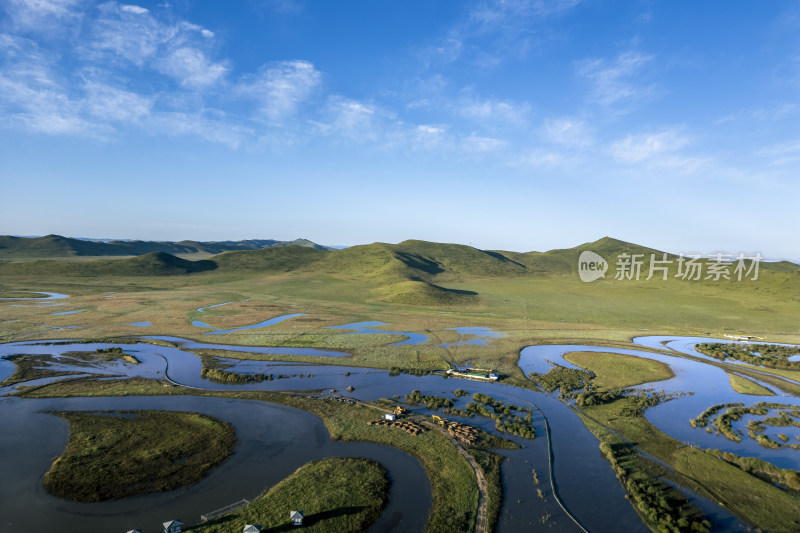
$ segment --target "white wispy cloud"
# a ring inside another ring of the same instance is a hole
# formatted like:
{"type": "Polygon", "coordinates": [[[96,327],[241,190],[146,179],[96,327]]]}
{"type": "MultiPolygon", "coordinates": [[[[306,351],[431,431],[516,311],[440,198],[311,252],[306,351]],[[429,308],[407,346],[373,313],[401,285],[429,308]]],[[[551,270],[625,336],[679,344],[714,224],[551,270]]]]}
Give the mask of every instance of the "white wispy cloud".
{"type": "Polygon", "coordinates": [[[214,33],[198,25],[184,21],[164,22],[152,14],[148,9],[134,5],[120,5],[110,1],[98,7],[99,17],[90,24],[91,40],[84,48],[84,53],[96,61],[115,63],[127,61],[139,67],[150,67],[173,78],[182,87],[192,89],[203,89],[217,84],[224,79],[229,69],[225,62],[210,60],[208,47],[213,43],[214,33]]]}
{"type": "MultiPolygon", "coordinates": [[[[300,59],[270,62],[251,74],[234,74],[235,64],[216,55],[214,32],[199,25],[136,5],[108,2],[84,10],[81,23],[82,39],[49,41],[0,33],[0,122],[4,126],[53,135],[85,136],[105,140],[120,139],[131,132],[143,132],[151,136],[194,137],[233,148],[279,146],[323,138],[330,142],[412,153],[467,156],[472,158],[495,157],[511,148],[504,129],[525,127],[531,107],[527,102],[476,95],[473,88],[462,89],[452,100],[445,99],[447,81],[441,76],[429,76],[425,82],[430,100],[408,104],[403,111],[424,108],[442,110],[444,115],[431,121],[428,114],[408,121],[383,101],[324,92],[323,75],[312,62],[300,59]]],[[[65,3],[78,14],[82,5],[65,3]]],[[[66,25],[72,10],[60,15],[66,25]]]]}
{"type": "Polygon", "coordinates": [[[139,15],[143,15],[149,13],[149,10],[143,7],[135,5],[122,5],[120,8],[122,11],[139,15]]]}
{"type": "Polygon", "coordinates": [[[445,126],[441,125],[433,125],[421,124],[409,129],[409,146],[414,150],[424,150],[449,151],[451,148],[451,139],[445,126]]]}
{"type": "Polygon", "coordinates": [[[87,53],[91,53],[96,59],[112,61],[123,59],[136,65],[141,66],[151,58],[161,46],[177,36],[178,32],[176,27],[161,23],[146,10],[141,12],[124,8],[131,6],[120,6],[112,1],[98,6],[99,16],[91,25],[91,41],[86,45],[87,53]]]}
{"type": "Polygon", "coordinates": [[[557,167],[563,165],[565,161],[565,157],[561,152],[536,148],[521,153],[509,161],[510,165],[516,167],[557,167]]]}
{"type": "Polygon", "coordinates": [[[712,161],[711,157],[686,154],[684,149],[692,143],[692,139],[684,134],[677,127],[659,132],[629,135],[612,143],[609,147],[609,152],[613,159],[626,165],[654,168],[665,168],[688,174],[696,172],[701,169],[709,166],[712,161]]]}
{"type": "Polygon", "coordinates": [[[214,85],[224,79],[229,69],[225,64],[211,62],[202,51],[196,48],[188,47],[181,47],[170,51],[156,63],[157,70],[174,78],[184,87],[193,88],[202,88],[214,85]]]}
{"type": "Polygon", "coordinates": [[[800,160],[800,139],[797,139],[780,143],[760,149],[756,154],[770,159],[772,164],[778,166],[796,162],[800,160]]]}
{"type": "Polygon", "coordinates": [[[82,17],[80,7],[84,3],[80,0],[7,0],[1,8],[6,12],[11,23],[15,28],[43,33],[57,31],[66,23],[75,23],[82,17]]]}
{"type": "Polygon", "coordinates": [[[326,113],[330,130],[344,137],[361,142],[370,142],[379,141],[387,138],[384,127],[381,123],[381,115],[376,107],[364,102],[339,96],[333,96],[328,100],[326,113]]]}
{"type": "Polygon", "coordinates": [[[478,120],[496,125],[501,123],[517,125],[524,124],[530,111],[531,107],[527,102],[515,102],[508,100],[504,100],[489,98],[478,98],[467,94],[460,99],[457,103],[455,109],[457,113],[466,118],[478,120]]]}
{"type": "Polygon", "coordinates": [[[634,51],[626,51],[613,58],[591,59],[581,61],[577,63],[577,73],[592,82],[593,88],[593,100],[603,105],[612,105],[621,101],[638,98],[653,91],[653,87],[642,83],[639,77],[647,66],[653,61],[654,56],[634,51]]]}
{"type": "Polygon", "coordinates": [[[155,135],[160,135],[197,137],[212,143],[225,145],[235,150],[253,138],[255,132],[250,128],[231,122],[225,115],[218,112],[200,110],[195,112],[158,112],[152,115],[147,123],[147,128],[155,135]]]}
{"type": "Polygon", "coordinates": [[[681,135],[675,130],[667,130],[662,132],[636,135],[629,135],[611,144],[610,150],[613,157],[621,162],[630,163],[639,163],[669,153],[675,152],[688,144],[689,139],[681,135]]]}
{"type": "Polygon", "coordinates": [[[507,146],[507,141],[497,138],[483,136],[473,133],[461,139],[460,146],[463,152],[473,155],[491,153],[501,150],[507,146]]]}
{"type": "Polygon", "coordinates": [[[97,121],[113,121],[127,123],[139,122],[150,115],[152,110],[154,97],[145,97],[135,93],[97,81],[87,81],[84,86],[85,94],[81,102],[81,107],[97,121]]]}
{"type": "Polygon", "coordinates": [[[574,9],[583,0],[505,0],[500,2],[494,1],[481,1],[472,5],[460,21],[445,31],[443,35],[421,50],[418,55],[421,61],[428,66],[451,63],[464,58],[480,67],[494,67],[510,56],[522,57],[526,55],[535,39],[535,24],[574,9]]]}
{"type": "Polygon", "coordinates": [[[312,63],[302,60],[294,60],[275,63],[265,67],[256,75],[248,77],[238,86],[238,93],[256,100],[262,113],[271,121],[279,122],[294,114],[298,109],[312,94],[315,89],[321,84],[322,76],[312,63]]]}
{"type": "Polygon", "coordinates": [[[4,58],[0,72],[0,109],[3,122],[8,125],[19,125],[28,130],[50,134],[90,134],[95,129],[80,116],[80,106],[61,86],[53,71],[54,63],[53,59],[43,52],[33,40],[2,34],[0,38],[0,57],[4,58]]]}
{"type": "Polygon", "coordinates": [[[558,118],[545,121],[543,126],[542,133],[545,139],[550,142],[570,147],[584,147],[592,145],[594,142],[593,135],[590,127],[584,121],[567,118],[558,118]]]}

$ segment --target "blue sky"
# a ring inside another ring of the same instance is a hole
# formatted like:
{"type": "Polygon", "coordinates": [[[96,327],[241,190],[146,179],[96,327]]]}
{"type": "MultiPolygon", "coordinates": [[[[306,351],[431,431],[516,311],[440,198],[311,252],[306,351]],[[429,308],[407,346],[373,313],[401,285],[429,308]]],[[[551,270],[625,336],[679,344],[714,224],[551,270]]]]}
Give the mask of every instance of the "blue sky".
{"type": "Polygon", "coordinates": [[[305,237],[320,243],[345,245],[412,238],[522,251],[569,247],[607,235],[675,252],[760,252],[766,256],[799,259],[797,202],[800,190],[800,7],[795,2],[469,1],[273,1],[96,3],[82,0],[3,0],[0,13],[0,233],[181,240],[305,237]]]}

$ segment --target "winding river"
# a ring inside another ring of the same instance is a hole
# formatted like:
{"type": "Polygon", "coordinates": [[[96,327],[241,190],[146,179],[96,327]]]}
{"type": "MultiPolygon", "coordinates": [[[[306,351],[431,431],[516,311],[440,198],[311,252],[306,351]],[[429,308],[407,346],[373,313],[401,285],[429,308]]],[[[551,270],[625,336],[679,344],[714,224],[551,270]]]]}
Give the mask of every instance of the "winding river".
{"type": "MultiPolygon", "coordinates": [[[[111,347],[105,344],[84,344],[67,341],[57,344],[29,341],[0,345],[0,356],[16,353],[45,353],[57,358],[57,369],[119,376],[160,378],[167,374],[175,383],[210,390],[340,390],[350,385],[355,388],[353,397],[365,401],[405,394],[418,388],[426,394],[451,395],[454,389],[463,388],[471,393],[480,392],[526,407],[535,403],[549,418],[553,449],[553,465],[558,493],[567,508],[585,528],[591,531],[601,531],[614,524],[628,531],[647,531],[625,499],[623,490],[599,452],[597,443],[566,405],[551,397],[526,390],[498,384],[448,379],[438,376],[389,376],[387,371],[353,367],[266,361],[241,362],[248,372],[283,374],[287,378],[239,385],[221,385],[207,381],[200,376],[201,364],[197,356],[182,349],[143,343],[125,345],[125,351],[136,356],[142,364],[115,363],[76,367],[67,352],[111,347]]],[[[4,424],[20,428],[15,437],[28,439],[28,443],[44,440],[48,442],[37,455],[39,461],[0,479],[0,491],[13,491],[20,479],[35,488],[24,493],[25,509],[41,509],[41,516],[50,516],[53,524],[66,524],[57,513],[80,514],[76,523],[117,512],[102,509],[104,504],[83,505],[79,511],[62,502],[58,504],[40,488],[41,477],[52,459],[61,453],[66,441],[65,425],[50,414],[27,418],[47,421],[23,425],[16,414],[27,410],[34,414],[53,405],[79,404],[85,409],[106,409],[115,404],[108,399],[90,398],[46,401],[6,398],[0,406],[0,416],[10,417],[4,424]],[[44,439],[48,425],[62,427],[61,439],[44,439]]],[[[552,531],[582,531],[556,504],[548,478],[549,466],[547,439],[539,438],[533,441],[516,440],[525,445],[525,449],[503,452],[508,458],[503,467],[506,494],[497,531],[517,531],[531,527],[546,517],[552,531]],[[531,469],[538,472],[545,499],[537,498],[531,469]]],[[[385,511],[376,527],[381,531],[420,531],[428,512],[423,504],[412,508],[413,498],[405,504],[403,520],[392,519],[392,510],[385,511]],[[408,515],[422,516],[422,524],[412,526],[405,521],[408,515]]],[[[205,480],[174,498],[183,502],[184,520],[236,500],[229,491],[208,490],[220,495],[219,504],[210,505],[201,495],[205,480]]],[[[197,399],[169,397],[156,400],[149,398],[122,398],[126,409],[146,409],[155,400],[165,409],[191,409],[197,399]],[[186,404],[171,404],[177,398],[186,404]]],[[[153,523],[177,514],[164,514],[174,504],[154,505],[147,503],[138,516],[153,523]]],[[[168,337],[156,338],[180,343],[183,349],[235,349],[254,352],[258,349],[203,343],[168,337]]],[[[231,460],[218,468],[213,476],[237,484],[237,470],[228,466],[231,460]]],[[[305,428],[320,421],[312,415],[293,410],[295,424],[305,428]]],[[[9,460],[31,449],[11,443],[3,449],[3,457],[9,460]]],[[[539,437],[545,436],[544,420],[535,410],[534,424],[539,437]]],[[[478,418],[468,421],[494,433],[493,421],[478,418]]],[[[251,498],[270,483],[263,475],[248,494],[251,498]]],[[[13,373],[13,363],[0,360],[0,378],[13,373]]],[[[311,450],[297,454],[307,461],[328,452],[311,450]]],[[[24,516],[2,506],[0,516],[24,516]]],[[[456,406],[462,408],[470,400],[469,396],[460,399],[456,406]]],[[[14,387],[0,389],[0,394],[10,394],[14,387]]],[[[415,484],[428,487],[427,478],[415,484]]],[[[274,348],[263,348],[265,353],[276,353],[274,348]]],[[[219,416],[235,424],[235,419],[219,416]]],[[[231,401],[219,399],[222,404],[231,401]]]]}
{"type": "MultiPolygon", "coordinates": [[[[0,517],[9,529],[41,529],[58,525],[60,530],[77,531],[86,524],[97,530],[117,529],[121,531],[180,516],[186,522],[194,522],[194,517],[242,498],[251,498],[309,460],[333,455],[362,456],[376,459],[388,469],[393,482],[389,505],[372,531],[422,531],[430,504],[430,486],[419,462],[397,450],[372,444],[331,442],[321,421],[309,413],[261,402],[195,397],[144,397],[35,400],[8,397],[14,387],[0,388],[0,418],[3,427],[16,428],[0,435],[0,452],[7,474],[0,478],[0,517]],[[240,442],[235,455],[200,483],[180,491],[98,504],[70,504],[47,495],[39,483],[51,460],[62,452],[67,438],[66,422],[42,411],[50,409],[159,409],[200,411],[230,422],[236,427],[240,442]]],[[[551,531],[610,531],[648,531],[626,500],[623,489],[599,451],[597,442],[567,405],[550,395],[500,384],[447,379],[437,375],[390,377],[386,371],[355,367],[281,361],[246,361],[224,358],[234,372],[282,375],[278,380],[222,385],[202,379],[200,358],[187,350],[215,349],[284,355],[347,356],[340,352],[313,349],[229,346],[161,336],[140,338],[144,341],[124,346],[126,352],[135,355],[142,364],[112,363],[78,366],[67,352],[111,347],[107,344],[23,342],[0,345],[0,356],[16,353],[49,354],[57,359],[54,369],[112,376],[160,378],[166,376],[181,385],[210,390],[340,390],[352,385],[354,398],[364,401],[403,395],[417,388],[425,394],[449,395],[458,387],[471,393],[455,403],[461,409],[477,391],[523,407],[534,406],[534,424],[538,437],[534,442],[517,439],[525,448],[502,452],[507,458],[503,465],[504,500],[498,532],[516,532],[546,522],[551,531]],[[550,461],[543,414],[548,419],[552,449],[552,471],[556,487],[549,483],[550,461]],[[532,472],[536,470],[545,499],[537,498],[532,472]],[[556,504],[553,489],[580,527],[556,504]],[[178,348],[151,344],[147,340],[170,341],[178,348]]],[[[687,422],[712,404],[739,401],[749,404],[764,400],[799,405],[793,396],[746,396],[733,392],[724,370],[679,356],[702,339],[679,337],[639,337],[636,344],[675,351],[674,355],[631,349],[579,345],[531,346],[522,350],[518,366],[526,373],[549,371],[549,361],[571,366],[562,356],[575,351],[623,353],[665,362],[674,370],[675,378],[641,387],[693,393],[648,409],[647,418],[663,432],[688,443],[761,457],[780,466],[798,469],[797,453],[790,450],[768,450],[747,441],[739,444],[691,427],[687,422]]],[[[728,530],[744,530],[743,525],[716,505],[696,497],[696,501],[728,530]]],[[[14,372],[14,364],[0,358],[0,381],[14,372]]],[[[493,421],[474,417],[468,422],[494,433],[493,421]]]]}

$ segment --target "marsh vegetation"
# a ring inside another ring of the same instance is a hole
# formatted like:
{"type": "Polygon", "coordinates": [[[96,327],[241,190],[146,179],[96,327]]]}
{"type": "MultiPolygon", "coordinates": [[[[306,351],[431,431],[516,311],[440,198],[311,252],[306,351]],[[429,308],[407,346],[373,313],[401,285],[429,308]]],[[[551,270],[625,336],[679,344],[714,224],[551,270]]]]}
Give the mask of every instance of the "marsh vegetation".
{"type": "Polygon", "coordinates": [[[96,412],[59,411],[54,413],[69,422],[70,431],[69,442],[63,455],[56,459],[44,478],[44,487],[51,493],[66,500],[82,502],[95,502],[131,496],[171,490],[197,482],[232,453],[236,440],[233,428],[229,424],[205,415],[193,413],[150,411],[96,412]]]}

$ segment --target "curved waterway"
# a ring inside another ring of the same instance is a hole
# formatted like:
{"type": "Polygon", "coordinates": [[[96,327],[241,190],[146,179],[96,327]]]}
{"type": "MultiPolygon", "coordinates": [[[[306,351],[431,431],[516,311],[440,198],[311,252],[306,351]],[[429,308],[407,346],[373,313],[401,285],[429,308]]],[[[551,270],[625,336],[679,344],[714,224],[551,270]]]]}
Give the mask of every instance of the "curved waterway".
{"type": "Polygon", "coordinates": [[[0,298],[0,300],[41,300],[39,301],[48,300],[53,300],[64,299],[69,298],[69,295],[58,293],[53,292],[37,291],[17,291],[21,293],[26,292],[24,293],[47,295],[45,296],[19,297],[4,297],[0,298]]]}
{"type": "MultiPolygon", "coordinates": [[[[524,449],[501,452],[509,459],[503,464],[504,498],[498,532],[514,532],[535,527],[545,517],[550,531],[578,532],[582,530],[558,505],[553,496],[554,488],[571,514],[587,531],[647,531],[626,499],[623,489],[598,449],[598,443],[566,405],[551,396],[499,384],[445,378],[437,375],[390,377],[386,371],[354,367],[255,361],[237,363],[247,367],[243,372],[278,373],[288,377],[255,383],[220,385],[200,378],[201,362],[194,354],[175,348],[139,343],[123,347],[143,362],[139,365],[116,363],[75,370],[93,373],[104,373],[125,376],[167,377],[179,384],[210,390],[341,390],[348,386],[354,387],[353,397],[363,401],[403,395],[414,389],[430,394],[451,396],[454,389],[461,388],[472,394],[478,392],[524,407],[535,406],[547,417],[552,441],[552,464],[547,442],[544,417],[534,408],[534,424],[538,437],[533,441],[513,439],[524,445],[524,449]],[[537,487],[543,490],[546,499],[537,498],[537,487]],[[540,480],[539,486],[534,485],[532,469],[540,480]],[[551,467],[556,486],[548,481],[551,467]]],[[[45,353],[57,357],[61,370],[70,366],[68,351],[93,351],[113,345],[69,343],[47,345],[39,341],[0,345],[0,356],[15,353],[45,353]]],[[[46,440],[47,430],[31,428],[14,415],[21,410],[17,406],[37,405],[34,400],[12,399],[13,403],[0,406],[0,410],[19,431],[12,432],[30,443],[46,440]]],[[[40,457],[40,462],[18,472],[25,482],[37,488],[49,463],[40,457]]],[[[208,489],[223,501],[215,507],[200,501],[190,506],[197,515],[238,499],[237,493],[218,489],[208,489]]],[[[170,504],[140,512],[158,522],[180,515],[170,504]]],[[[199,398],[162,398],[164,409],[193,409],[199,398]]],[[[428,513],[421,513],[422,525],[396,527],[387,510],[381,516],[387,531],[421,531],[428,513]]],[[[152,337],[181,343],[184,348],[232,349],[228,346],[188,341],[172,337],[152,337]]],[[[84,401],[88,409],[115,409],[104,399],[74,399],[84,401]]],[[[148,408],[148,398],[125,398],[127,410],[148,408]]],[[[490,420],[474,418],[467,421],[495,434],[494,423],[490,420]]],[[[87,504],[84,513],[118,514],[117,510],[104,511],[103,504],[87,504]]],[[[39,488],[27,493],[40,506],[46,497],[39,488]]],[[[22,454],[26,447],[10,445],[5,459],[22,454]]],[[[61,452],[64,442],[63,437],[59,449],[50,448],[46,455],[50,460],[61,452]]],[[[307,426],[306,418],[297,416],[291,424],[307,426]]],[[[4,475],[0,485],[19,485],[4,475]]],[[[463,409],[470,395],[456,401],[456,406],[463,409]]],[[[68,508],[70,504],[53,502],[50,507],[68,508]]],[[[234,347],[241,351],[260,352],[257,348],[234,347]]],[[[296,436],[293,443],[310,437],[296,436]]],[[[316,456],[310,453],[303,458],[308,461],[316,456]]],[[[275,353],[274,348],[262,348],[268,353],[275,353]]],[[[423,408],[415,408],[417,412],[428,412],[423,408]]],[[[0,392],[9,394],[13,387],[0,392]]],[[[253,419],[247,416],[248,423],[253,425],[253,419]]],[[[409,508],[407,514],[418,514],[409,508]]],[[[218,471],[227,471],[224,464],[218,471]]],[[[4,363],[0,372],[6,372],[4,363]]]]}
{"type": "Polygon", "coordinates": [[[373,329],[373,328],[388,325],[378,321],[370,321],[364,322],[353,323],[335,326],[328,326],[328,329],[353,330],[346,334],[360,335],[361,334],[387,334],[400,335],[408,337],[407,339],[387,345],[388,346],[419,345],[428,342],[429,338],[424,334],[409,332],[382,330],[373,329]]]}
{"type": "Polygon", "coordinates": [[[663,390],[670,393],[689,393],[650,408],[646,412],[645,417],[660,430],[676,439],[691,445],[728,451],[743,456],[757,457],[783,468],[800,469],[800,452],[788,448],[774,449],[764,448],[751,439],[746,437],[738,444],[721,435],[706,432],[703,428],[692,428],[688,421],[699,415],[707,408],[717,404],[739,402],[750,405],[760,402],[772,402],[800,406],[800,399],[764,383],[760,384],[775,392],[774,396],[746,395],[733,390],[727,373],[719,367],[683,357],[679,354],[714,360],[694,350],[695,344],[703,342],[732,342],[729,340],[699,337],[646,336],[634,338],[634,343],[651,348],[674,351],[674,355],[638,350],[599,346],[575,345],[544,345],[527,347],[522,350],[518,365],[527,376],[530,372],[545,373],[551,369],[550,362],[573,368],[579,368],[562,358],[572,352],[603,352],[630,355],[662,362],[670,366],[676,376],[667,380],[640,385],[639,388],[663,390]]]}
{"type": "Polygon", "coordinates": [[[164,397],[80,398],[38,400],[11,398],[0,399],[0,423],[4,430],[0,435],[0,455],[3,459],[3,475],[0,479],[0,528],[4,531],[60,531],[67,532],[144,530],[156,531],[161,522],[178,518],[189,524],[199,521],[199,516],[244,498],[251,499],[290,474],[308,461],[328,457],[362,457],[375,460],[387,469],[392,483],[389,502],[371,531],[420,531],[424,528],[431,502],[430,486],[423,468],[416,459],[394,448],[370,443],[346,443],[332,441],[324,425],[319,418],[307,412],[264,402],[230,399],[169,396],[164,397]],[[62,453],[67,444],[68,428],[66,421],[43,410],[124,410],[145,409],[200,412],[227,421],[235,427],[238,443],[233,455],[197,484],[170,492],[90,504],[67,502],[50,495],[42,488],[41,479],[53,459],[62,453]]]}

